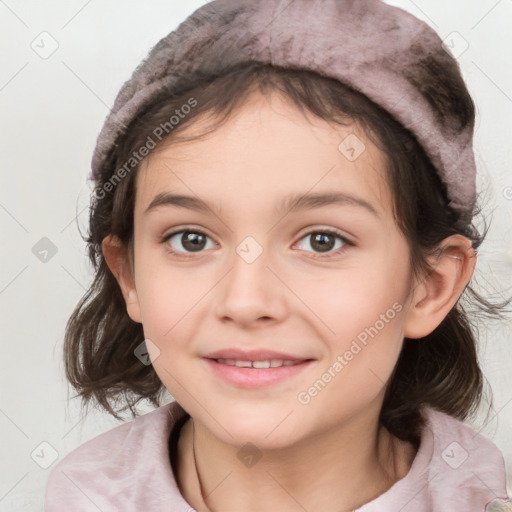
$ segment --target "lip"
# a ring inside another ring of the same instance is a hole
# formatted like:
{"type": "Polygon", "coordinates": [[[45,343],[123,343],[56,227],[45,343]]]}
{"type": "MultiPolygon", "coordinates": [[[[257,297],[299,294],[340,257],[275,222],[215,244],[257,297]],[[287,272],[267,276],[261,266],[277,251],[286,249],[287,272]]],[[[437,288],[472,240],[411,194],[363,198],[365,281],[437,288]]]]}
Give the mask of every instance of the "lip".
{"type": "Polygon", "coordinates": [[[204,358],[211,359],[231,359],[243,361],[262,361],[274,359],[297,361],[303,361],[312,358],[307,358],[270,350],[263,349],[251,350],[243,350],[235,348],[230,348],[209,353],[203,356],[204,358]]]}
{"type": "Polygon", "coordinates": [[[312,364],[314,363],[314,359],[298,357],[280,352],[265,350],[255,350],[245,351],[238,349],[227,349],[210,353],[203,357],[204,362],[213,375],[234,386],[249,389],[259,388],[269,386],[294,377],[302,372],[312,364]],[[278,367],[262,368],[237,367],[217,362],[216,359],[231,359],[243,361],[262,361],[275,359],[295,361],[295,365],[278,367]]]}

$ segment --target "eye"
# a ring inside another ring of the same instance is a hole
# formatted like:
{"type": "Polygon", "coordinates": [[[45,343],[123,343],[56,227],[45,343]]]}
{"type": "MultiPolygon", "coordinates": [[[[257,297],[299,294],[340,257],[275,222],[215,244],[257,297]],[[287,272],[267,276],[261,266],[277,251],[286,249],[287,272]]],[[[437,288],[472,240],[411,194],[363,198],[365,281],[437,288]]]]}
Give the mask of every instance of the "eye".
{"type": "MultiPolygon", "coordinates": [[[[200,252],[205,248],[208,239],[212,240],[207,234],[197,229],[180,229],[182,230],[172,232],[164,236],[161,241],[162,243],[166,243],[166,248],[170,253],[180,255],[185,255],[188,253],[195,253],[200,252]],[[185,250],[177,250],[171,246],[173,242],[176,245],[181,245],[185,250]]],[[[212,246],[216,246],[215,241],[212,246]]]]}
{"type": "MultiPolygon", "coordinates": [[[[160,242],[166,244],[166,249],[172,254],[186,257],[191,254],[201,252],[206,248],[211,248],[217,245],[207,234],[198,229],[182,229],[176,230],[164,236],[160,242]],[[212,241],[213,246],[207,247],[208,240],[212,241]],[[179,244],[184,250],[175,248],[179,244]]],[[[354,244],[347,239],[340,233],[335,230],[329,229],[319,229],[306,233],[300,240],[310,240],[306,245],[313,250],[315,258],[327,258],[338,255],[347,250],[347,246],[354,246],[354,244]]],[[[303,250],[308,250],[308,248],[298,247],[303,250]]]]}
{"type": "Polygon", "coordinates": [[[331,229],[320,229],[322,230],[310,231],[300,239],[305,240],[309,239],[309,243],[307,245],[315,251],[318,251],[314,257],[327,258],[337,255],[347,250],[347,246],[353,246],[354,244],[348,240],[340,233],[331,229]],[[334,251],[324,257],[320,254],[329,252],[334,251]],[[340,242],[336,246],[336,241],[340,242]]]}

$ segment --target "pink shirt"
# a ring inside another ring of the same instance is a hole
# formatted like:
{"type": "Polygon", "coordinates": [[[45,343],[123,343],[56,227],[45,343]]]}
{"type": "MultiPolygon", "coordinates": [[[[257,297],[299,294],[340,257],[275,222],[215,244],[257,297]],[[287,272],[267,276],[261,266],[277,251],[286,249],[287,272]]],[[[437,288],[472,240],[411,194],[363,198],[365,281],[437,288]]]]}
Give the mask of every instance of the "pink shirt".
{"type": "MultiPolygon", "coordinates": [[[[170,445],[174,456],[180,427],[189,416],[175,401],[101,434],[79,446],[57,463],[50,473],[46,488],[44,512],[136,512],[195,512],[179,491],[170,461],[170,445]]],[[[427,424],[422,433],[420,446],[408,474],[380,496],[358,508],[356,512],[490,512],[512,509],[497,507],[501,499],[508,500],[506,489],[506,476],[503,456],[494,443],[486,437],[477,433],[468,425],[446,414],[426,407],[427,424]]]]}

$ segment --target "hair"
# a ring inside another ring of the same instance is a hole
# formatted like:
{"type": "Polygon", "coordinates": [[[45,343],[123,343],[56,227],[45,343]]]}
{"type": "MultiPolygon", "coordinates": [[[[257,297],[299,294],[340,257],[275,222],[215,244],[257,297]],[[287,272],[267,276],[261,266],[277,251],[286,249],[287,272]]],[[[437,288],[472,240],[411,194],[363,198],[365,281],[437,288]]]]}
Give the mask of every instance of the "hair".
{"type": "MultiPolygon", "coordinates": [[[[214,131],[256,90],[267,95],[276,91],[288,98],[304,113],[309,112],[326,121],[346,126],[356,123],[386,156],[385,179],[392,193],[394,217],[410,248],[410,266],[413,276],[424,276],[432,272],[428,257],[439,254],[439,244],[449,235],[460,234],[468,238],[476,251],[484,240],[488,227],[481,234],[472,222],[450,207],[446,187],[415,137],[390,114],[361,93],[336,80],[307,70],[287,69],[255,62],[247,62],[235,66],[215,76],[182,79],[180,91],[163,90],[129,126],[103,166],[97,179],[98,191],[129,160],[133,153],[144,145],[156,127],[168,121],[171,115],[190,98],[199,98],[197,106],[186,115],[163,142],[180,140],[192,141],[214,131]],[[188,137],[180,133],[199,116],[211,114],[211,130],[188,137]]],[[[99,200],[97,194],[92,194],[87,241],[89,256],[95,271],[94,280],[74,310],[66,326],[64,348],[66,376],[86,405],[92,399],[117,419],[121,419],[116,408],[120,404],[137,416],[134,406],[144,398],[159,407],[165,388],[151,365],[143,365],[133,352],[144,339],[142,324],[131,321],[117,280],[107,266],[101,247],[102,240],[110,234],[118,236],[131,261],[133,256],[134,203],[138,165],[99,200]]],[[[482,398],[483,376],[478,362],[476,313],[492,318],[502,318],[504,308],[511,302],[491,303],[468,284],[457,302],[433,333],[419,339],[405,339],[396,365],[388,382],[379,420],[394,436],[418,446],[424,419],[421,412],[423,406],[429,406],[461,420],[476,412],[482,398]],[[460,298],[473,305],[475,310],[470,316],[460,298]]],[[[457,119],[461,126],[474,125],[475,109],[460,74],[441,70],[436,79],[450,81],[444,84],[450,93],[443,96],[439,114],[457,119]]],[[[471,218],[481,212],[476,203],[471,218]]]]}

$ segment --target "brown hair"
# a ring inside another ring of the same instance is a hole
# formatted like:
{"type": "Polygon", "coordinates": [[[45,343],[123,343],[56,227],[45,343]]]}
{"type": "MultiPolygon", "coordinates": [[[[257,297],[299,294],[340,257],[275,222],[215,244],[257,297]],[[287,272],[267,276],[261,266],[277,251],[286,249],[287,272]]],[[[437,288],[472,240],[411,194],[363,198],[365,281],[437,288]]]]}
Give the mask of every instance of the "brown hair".
{"type": "MultiPolygon", "coordinates": [[[[481,235],[477,228],[449,206],[445,187],[424,151],[410,132],[385,111],[362,94],[336,80],[303,70],[284,69],[259,63],[250,62],[239,65],[217,77],[191,77],[189,82],[183,81],[180,91],[164,92],[130,125],[98,177],[97,188],[91,202],[89,235],[86,239],[95,274],[94,281],[75,309],[66,326],[64,352],[66,376],[86,404],[94,397],[100,406],[119,419],[115,405],[119,402],[137,416],[133,408],[141,399],[147,399],[156,406],[160,406],[164,387],[151,365],[145,366],[134,354],[134,350],[144,339],[142,325],[129,319],[121,291],[102,254],[101,242],[109,234],[118,235],[131,261],[133,254],[133,234],[136,167],[105,193],[105,185],[139,148],[145,144],[155,128],[168,121],[171,115],[191,98],[197,98],[197,104],[170,133],[167,140],[196,140],[199,136],[186,138],[180,132],[201,114],[212,113],[211,134],[257,87],[264,95],[277,90],[293,101],[302,112],[309,112],[329,122],[344,124],[358,123],[369,137],[388,156],[386,178],[393,195],[395,220],[409,242],[411,270],[417,277],[430,272],[427,257],[437,253],[440,242],[450,235],[459,233],[471,240],[475,251],[482,244],[487,230],[481,235]]],[[[501,311],[510,301],[499,304],[490,303],[468,285],[461,297],[472,299],[475,309],[471,319],[460,299],[438,327],[424,339],[406,339],[388,385],[380,416],[381,423],[394,435],[417,445],[424,420],[420,413],[422,406],[428,405],[462,420],[477,409],[482,398],[483,378],[477,356],[476,325],[471,322],[475,311],[494,319],[502,317],[501,311]]],[[[450,115],[462,125],[474,124],[475,112],[473,103],[459,74],[452,71],[448,83],[441,84],[450,91],[439,104],[440,114],[450,115]]],[[[476,205],[472,215],[480,213],[476,205]]]]}

